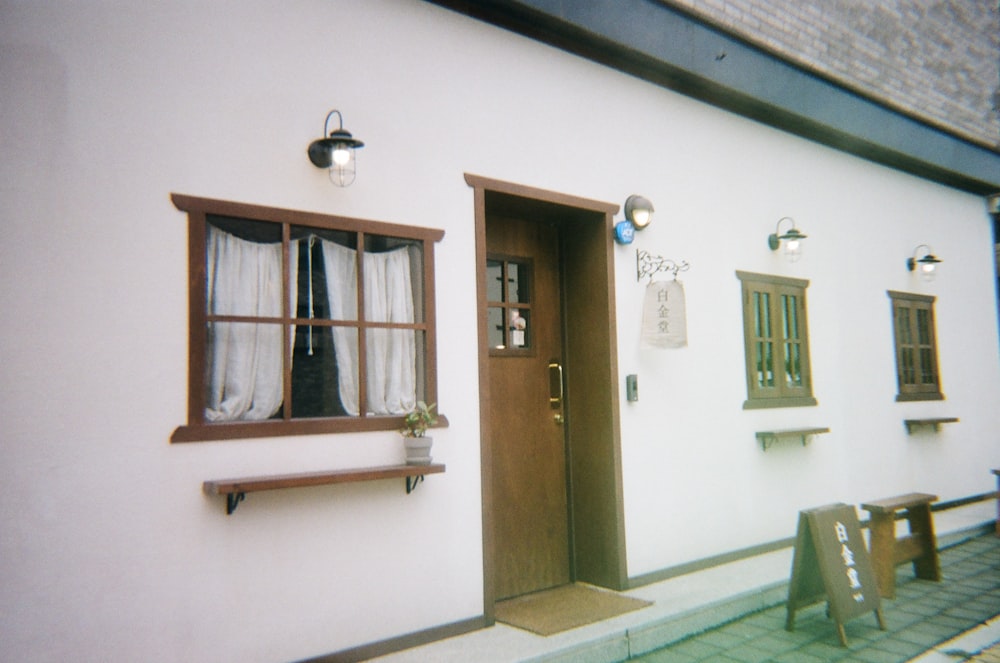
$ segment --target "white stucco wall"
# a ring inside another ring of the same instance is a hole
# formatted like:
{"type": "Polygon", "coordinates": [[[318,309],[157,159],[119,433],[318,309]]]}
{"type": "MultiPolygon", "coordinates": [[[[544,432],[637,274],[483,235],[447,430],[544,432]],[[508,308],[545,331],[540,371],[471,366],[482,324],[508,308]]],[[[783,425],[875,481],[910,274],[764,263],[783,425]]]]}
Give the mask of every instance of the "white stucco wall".
{"type": "Polygon", "coordinates": [[[919,488],[949,498],[990,490],[1000,395],[991,239],[982,201],[782,134],[576,58],[426,4],[409,0],[90,3],[0,0],[0,340],[4,349],[0,406],[0,637],[5,659],[40,661],[287,661],[336,651],[477,616],[482,613],[482,549],[472,193],[461,177],[466,172],[609,202],[640,192],[654,201],[658,215],[632,246],[615,248],[620,375],[640,374],[640,402],[621,406],[629,573],[634,575],[794,533],[796,510],[831,501],[853,502],[919,488]],[[187,353],[186,218],[169,203],[170,192],[446,229],[438,249],[439,401],[452,426],[435,433],[435,457],[448,467],[407,497],[399,480],[252,494],[232,517],[200,488],[205,479],[385,464],[402,459],[396,435],[381,433],[170,445],[169,434],[185,420],[187,353]],[[811,278],[808,297],[816,407],[746,412],[738,269],[811,278]],[[945,402],[896,404],[887,288],[935,294],[945,402]],[[642,288],[634,280],[635,248],[691,262],[686,275],[690,347],[654,353],[637,349],[642,288]],[[331,107],[342,110],[345,126],[365,142],[354,186],[336,190],[304,155],[331,107]],[[790,267],[768,252],[764,239],[787,214],[809,235],[803,260],[790,267]],[[832,427],[807,447],[780,445],[762,454],[753,431],[800,425],[832,427]],[[902,263],[923,242],[946,260],[932,285],[915,283],[902,263]],[[903,417],[960,416],[937,435],[905,435],[903,417]]]}

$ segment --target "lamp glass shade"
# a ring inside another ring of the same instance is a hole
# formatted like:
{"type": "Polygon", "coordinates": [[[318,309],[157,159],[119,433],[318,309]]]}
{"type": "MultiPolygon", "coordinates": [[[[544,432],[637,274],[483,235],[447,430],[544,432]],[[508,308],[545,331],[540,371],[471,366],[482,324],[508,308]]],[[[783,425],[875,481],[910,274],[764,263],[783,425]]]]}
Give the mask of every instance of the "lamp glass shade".
{"type": "Polygon", "coordinates": [[[343,144],[337,144],[332,150],[331,161],[337,166],[343,166],[353,159],[353,149],[343,144]]]}
{"type": "Polygon", "coordinates": [[[784,239],[784,251],[786,258],[789,262],[796,262],[801,258],[802,250],[802,244],[801,239],[797,238],[784,239]]]}
{"type": "Polygon", "coordinates": [[[641,230],[648,226],[651,221],[654,210],[652,203],[647,199],[642,196],[636,195],[632,195],[627,198],[624,211],[627,220],[630,221],[636,230],[641,230]]]}

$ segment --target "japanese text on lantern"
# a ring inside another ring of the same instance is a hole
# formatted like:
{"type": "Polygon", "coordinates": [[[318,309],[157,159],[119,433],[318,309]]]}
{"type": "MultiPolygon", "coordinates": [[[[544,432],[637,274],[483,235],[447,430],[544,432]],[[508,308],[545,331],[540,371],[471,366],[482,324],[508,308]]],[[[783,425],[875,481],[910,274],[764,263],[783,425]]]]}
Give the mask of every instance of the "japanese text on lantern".
{"type": "Polygon", "coordinates": [[[658,331],[663,334],[668,334],[670,326],[669,321],[670,310],[668,305],[669,293],[666,289],[662,289],[657,294],[657,301],[659,305],[657,310],[658,314],[658,331]]]}

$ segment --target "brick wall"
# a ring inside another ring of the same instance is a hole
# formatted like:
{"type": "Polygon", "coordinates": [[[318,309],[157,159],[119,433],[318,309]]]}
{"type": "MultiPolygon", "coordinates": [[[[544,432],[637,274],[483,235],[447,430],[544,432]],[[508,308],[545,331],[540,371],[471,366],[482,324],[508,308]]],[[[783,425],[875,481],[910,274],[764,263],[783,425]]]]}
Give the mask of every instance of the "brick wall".
{"type": "Polygon", "coordinates": [[[1000,150],[1000,24],[999,0],[665,0],[668,4],[680,8],[825,77],[978,144],[1000,150]]]}

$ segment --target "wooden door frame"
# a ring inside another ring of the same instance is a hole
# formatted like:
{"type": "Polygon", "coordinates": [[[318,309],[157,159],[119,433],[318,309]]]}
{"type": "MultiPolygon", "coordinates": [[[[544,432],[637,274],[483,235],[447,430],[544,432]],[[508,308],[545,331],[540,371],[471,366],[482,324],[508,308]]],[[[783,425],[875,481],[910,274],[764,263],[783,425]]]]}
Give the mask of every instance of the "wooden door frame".
{"type": "MultiPolygon", "coordinates": [[[[491,207],[501,201],[560,220],[561,263],[567,372],[566,383],[567,470],[571,518],[570,550],[574,579],[614,589],[626,589],[627,580],[621,459],[614,267],[612,231],[619,205],[581,198],[473,175],[465,173],[465,182],[474,189],[480,403],[490,402],[487,357],[486,219],[491,207]],[[587,312],[587,325],[568,324],[571,319],[583,319],[576,309],[587,312]],[[573,356],[600,357],[584,366],[573,356]],[[573,232],[565,232],[565,224],[573,224],[573,232]]],[[[495,568],[493,537],[492,451],[488,408],[480,407],[484,617],[486,625],[495,624],[495,568]]]]}

